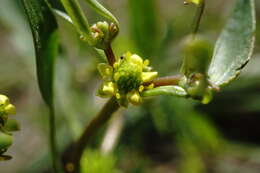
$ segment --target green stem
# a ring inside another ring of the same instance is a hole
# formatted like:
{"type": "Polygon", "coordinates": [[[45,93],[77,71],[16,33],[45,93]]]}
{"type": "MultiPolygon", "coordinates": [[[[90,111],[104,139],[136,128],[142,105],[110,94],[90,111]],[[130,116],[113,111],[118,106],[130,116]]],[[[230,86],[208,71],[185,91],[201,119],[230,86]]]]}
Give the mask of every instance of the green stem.
{"type": "Polygon", "coordinates": [[[50,147],[52,158],[52,163],[54,172],[57,173],[59,172],[59,164],[58,160],[59,160],[57,148],[56,133],[55,116],[55,114],[53,106],[49,106],[49,124],[50,128],[48,129],[50,129],[49,133],[50,133],[49,135],[50,147]]]}
{"type": "Polygon", "coordinates": [[[198,32],[202,17],[204,12],[205,6],[205,2],[206,1],[202,0],[197,9],[196,16],[195,14],[194,21],[192,27],[192,34],[195,36],[197,33],[198,32]]]}

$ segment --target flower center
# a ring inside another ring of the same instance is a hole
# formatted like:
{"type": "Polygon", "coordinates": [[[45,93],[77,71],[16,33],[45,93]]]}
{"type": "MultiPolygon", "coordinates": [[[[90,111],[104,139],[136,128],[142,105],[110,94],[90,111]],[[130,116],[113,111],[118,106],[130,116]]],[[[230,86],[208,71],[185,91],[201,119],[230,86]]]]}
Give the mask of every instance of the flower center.
{"type": "Polygon", "coordinates": [[[117,85],[120,93],[125,94],[135,89],[138,89],[142,82],[142,76],[141,78],[142,71],[142,67],[141,67],[137,64],[131,62],[125,61],[121,63],[117,69],[115,69],[114,77],[114,81],[117,85]]]}

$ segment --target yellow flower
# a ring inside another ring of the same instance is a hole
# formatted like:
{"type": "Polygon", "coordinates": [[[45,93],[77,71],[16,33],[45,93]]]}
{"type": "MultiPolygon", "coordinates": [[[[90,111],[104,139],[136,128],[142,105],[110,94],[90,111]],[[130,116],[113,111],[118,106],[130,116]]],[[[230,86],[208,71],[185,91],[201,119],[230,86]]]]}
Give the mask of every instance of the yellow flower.
{"type": "Polygon", "coordinates": [[[0,124],[4,125],[7,120],[9,115],[17,114],[16,113],[16,109],[14,105],[10,104],[10,102],[7,96],[3,95],[0,94],[0,124]]]}

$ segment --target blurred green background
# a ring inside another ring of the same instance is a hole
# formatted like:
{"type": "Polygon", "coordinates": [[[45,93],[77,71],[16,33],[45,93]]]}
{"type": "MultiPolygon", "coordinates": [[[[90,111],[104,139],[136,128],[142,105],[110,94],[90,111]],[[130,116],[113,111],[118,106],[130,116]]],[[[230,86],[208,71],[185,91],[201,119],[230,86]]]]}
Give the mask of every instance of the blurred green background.
{"type": "MultiPolygon", "coordinates": [[[[116,113],[111,121],[94,137],[82,160],[84,173],[249,173],[260,173],[260,40],[260,28],[257,24],[256,41],[256,46],[253,57],[239,78],[216,95],[213,101],[207,105],[202,105],[195,101],[163,96],[148,100],[141,106],[122,109],[116,113]]],[[[17,108],[17,118],[21,124],[21,131],[14,133],[15,141],[7,153],[13,156],[12,161],[0,162],[0,173],[35,173],[46,172],[50,166],[50,162],[48,146],[48,112],[40,96],[36,77],[34,51],[31,34],[20,0],[0,0],[0,93],[8,95],[17,108]]],[[[191,25],[195,10],[194,6],[184,6],[182,0],[100,0],[105,6],[113,12],[120,22],[120,34],[114,42],[113,47],[117,56],[129,50],[151,60],[151,65],[158,71],[161,76],[167,75],[178,74],[181,62],[181,44],[191,29],[191,25]]],[[[57,60],[55,81],[58,140],[60,152],[72,141],[77,139],[86,123],[99,111],[106,100],[98,98],[95,94],[101,80],[96,68],[97,64],[105,60],[95,50],[79,40],[79,37],[72,26],[62,19],[56,16],[59,22],[61,39],[60,54],[57,60]]],[[[201,25],[200,34],[206,37],[214,43],[233,8],[234,0],[207,1],[206,10],[201,25]]],[[[82,3],[88,18],[92,23],[103,19],[82,3]]],[[[257,20],[260,19],[260,2],[256,0],[257,14],[257,20]]]]}

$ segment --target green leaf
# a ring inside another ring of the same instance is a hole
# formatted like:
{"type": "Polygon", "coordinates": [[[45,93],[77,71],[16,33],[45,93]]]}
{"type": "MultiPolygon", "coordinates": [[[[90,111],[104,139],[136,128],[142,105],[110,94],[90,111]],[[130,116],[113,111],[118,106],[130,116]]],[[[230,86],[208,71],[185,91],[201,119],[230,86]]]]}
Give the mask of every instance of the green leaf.
{"type": "Polygon", "coordinates": [[[222,32],[215,46],[213,58],[208,71],[208,74],[212,83],[218,86],[221,86],[227,84],[236,78],[247,63],[251,57],[253,51],[255,38],[254,36],[255,30],[255,9],[254,0],[237,0],[235,8],[231,17],[228,21],[226,26],[222,32]]]}
{"type": "Polygon", "coordinates": [[[159,41],[158,34],[159,24],[157,18],[158,14],[158,10],[156,7],[156,0],[128,0],[129,8],[130,26],[132,37],[135,42],[138,51],[137,53],[143,55],[141,56],[149,57],[153,55],[158,48],[159,41]]]}
{"type": "Polygon", "coordinates": [[[183,97],[187,96],[187,95],[186,91],[182,88],[178,86],[160,86],[162,87],[158,87],[151,89],[147,90],[141,93],[141,96],[146,97],[152,96],[165,95],[178,96],[183,97]]]}
{"type": "Polygon", "coordinates": [[[33,36],[36,54],[37,72],[38,81],[42,96],[45,102],[51,107],[53,106],[53,83],[54,69],[55,59],[57,55],[58,45],[58,38],[57,29],[58,27],[55,18],[50,10],[44,0],[23,0],[23,4],[29,21],[33,36]]]}
{"type": "Polygon", "coordinates": [[[54,172],[58,172],[58,166],[56,140],[56,136],[54,108],[53,97],[54,93],[53,88],[54,68],[55,60],[57,55],[58,49],[58,31],[57,33],[58,26],[55,18],[48,6],[45,0],[23,0],[23,5],[27,16],[29,21],[33,36],[35,50],[36,54],[37,76],[40,90],[43,98],[49,108],[50,114],[49,112],[50,132],[50,147],[52,156],[53,166],[54,172]]]}
{"type": "Polygon", "coordinates": [[[115,19],[117,18],[113,16],[113,14],[104,7],[98,2],[95,0],[85,0],[95,11],[104,17],[105,17],[113,22],[118,26],[119,26],[119,23],[117,19],[115,19]]]}
{"type": "Polygon", "coordinates": [[[46,0],[47,4],[52,8],[65,12],[65,10],[60,0],[46,0]]]}
{"type": "Polygon", "coordinates": [[[66,11],[70,17],[75,27],[80,34],[87,40],[90,45],[93,45],[93,37],[92,37],[90,29],[88,20],[84,14],[82,10],[78,1],[79,0],[61,0],[62,3],[66,11]]]}
{"type": "Polygon", "coordinates": [[[6,123],[3,128],[4,128],[4,130],[12,132],[15,131],[19,131],[20,130],[20,126],[18,122],[14,119],[8,119],[6,123]]]}
{"type": "Polygon", "coordinates": [[[72,18],[71,20],[70,16],[66,15],[68,14],[60,10],[56,9],[52,9],[53,12],[60,17],[69,23],[73,25],[72,18]]]}
{"type": "Polygon", "coordinates": [[[68,15],[60,0],[47,0],[47,2],[53,13],[65,20],[70,23],[73,24],[72,20],[68,15]]]}

